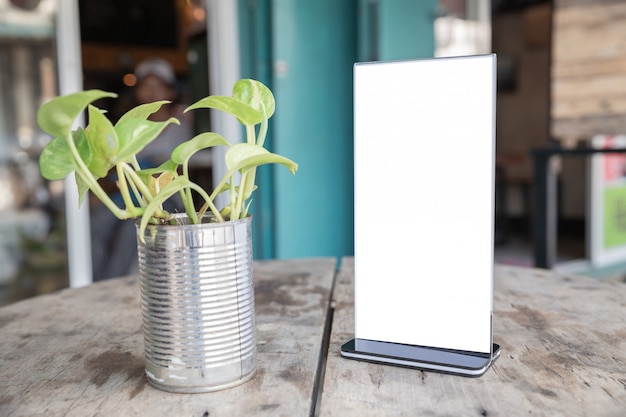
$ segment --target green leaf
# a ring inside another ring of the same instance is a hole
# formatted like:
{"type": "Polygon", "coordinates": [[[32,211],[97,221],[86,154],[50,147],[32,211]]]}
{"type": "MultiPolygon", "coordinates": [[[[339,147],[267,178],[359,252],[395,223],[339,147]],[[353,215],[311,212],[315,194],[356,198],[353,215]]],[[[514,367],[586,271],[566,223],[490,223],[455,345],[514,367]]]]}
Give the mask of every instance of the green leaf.
{"type": "Polygon", "coordinates": [[[292,174],[295,174],[298,168],[298,164],[291,160],[285,157],[272,153],[268,153],[268,154],[252,156],[241,161],[237,166],[237,170],[242,171],[256,167],[266,164],[279,164],[284,166],[289,169],[292,174]]]}
{"type": "MultiPolygon", "coordinates": [[[[76,169],[76,164],[74,159],[66,136],[58,136],[48,143],[41,153],[39,160],[40,171],[43,177],[49,180],[58,180],[64,178],[76,169]]],[[[72,137],[76,145],[77,151],[87,166],[91,159],[91,152],[83,130],[80,128],[72,133],[72,137]]]]}
{"type": "Polygon", "coordinates": [[[202,99],[188,107],[185,111],[201,108],[211,108],[223,111],[234,116],[243,124],[249,126],[253,126],[259,123],[263,120],[263,114],[245,103],[243,103],[232,97],[222,96],[210,96],[202,99]]]}
{"type": "Polygon", "coordinates": [[[175,173],[171,171],[166,171],[156,176],[150,177],[150,182],[149,187],[152,195],[158,195],[162,190],[166,188],[168,184],[172,182],[176,177],[175,173]]]}
{"type": "Polygon", "coordinates": [[[92,154],[91,147],[85,132],[82,128],[78,128],[78,129],[72,132],[73,139],[77,150],[80,157],[84,164],[88,166],[92,159],[92,154]]]}
{"type": "Polygon", "coordinates": [[[152,186],[151,185],[151,177],[158,176],[166,172],[171,172],[174,176],[177,174],[178,166],[174,161],[169,160],[154,168],[144,169],[136,172],[136,173],[144,184],[148,187],[152,186]]]}
{"type": "Polygon", "coordinates": [[[43,177],[49,180],[57,180],[65,178],[68,175],[74,170],[76,166],[66,139],[64,136],[58,136],[51,140],[43,150],[39,158],[39,163],[40,171],[43,177]]]}
{"type": "Polygon", "coordinates": [[[271,118],[275,110],[275,99],[270,89],[260,82],[252,79],[241,79],[234,84],[232,94],[234,98],[243,103],[246,104],[260,113],[265,115],[267,119],[271,118]]]}
{"type": "Polygon", "coordinates": [[[144,169],[136,172],[142,179],[146,185],[149,185],[149,177],[160,174],[164,172],[176,172],[179,165],[171,160],[169,160],[154,168],[144,169]]]}
{"type": "Polygon", "coordinates": [[[91,105],[88,106],[89,121],[89,125],[86,131],[91,146],[94,153],[104,155],[108,158],[115,156],[119,148],[119,140],[114,127],[107,117],[105,116],[103,111],[91,105]]]}
{"type": "Polygon", "coordinates": [[[75,120],[80,113],[92,102],[105,97],[117,97],[117,94],[98,90],[87,90],[63,96],[57,97],[41,105],[37,113],[37,122],[42,130],[54,136],[61,136],[66,134],[71,130],[75,120]]]}
{"type": "Polygon", "coordinates": [[[164,100],[155,102],[143,104],[133,108],[124,114],[117,122],[116,126],[128,119],[137,119],[146,120],[150,115],[159,111],[162,105],[172,103],[167,100],[164,100]]]}
{"type": "Polygon", "coordinates": [[[176,171],[178,167],[178,164],[171,160],[168,160],[157,167],[139,170],[141,171],[136,171],[136,173],[141,176],[150,176],[164,172],[169,171],[176,171]]]}
{"type": "Polygon", "coordinates": [[[270,152],[263,147],[258,145],[247,143],[239,143],[232,146],[228,149],[226,153],[225,158],[226,165],[229,171],[233,171],[237,170],[240,162],[252,156],[269,154],[270,152]]]}
{"type": "Polygon", "coordinates": [[[225,158],[228,170],[231,172],[237,171],[243,171],[265,164],[270,164],[274,163],[286,166],[294,175],[298,168],[296,163],[289,159],[279,155],[271,153],[266,149],[261,146],[247,143],[241,143],[231,146],[227,152],[225,158]]]}
{"type": "Polygon", "coordinates": [[[115,126],[116,137],[119,138],[119,150],[111,161],[115,164],[122,162],[131,162],[137,153],[138,153],[159,136],[166,127],[170,124],[180,124],[179,120],[173,117],[163,122],[156,122],[145,120],[130,118],[118,122],[115,126]]]}
{"type": "Polygon", "coordinates": [[[98,155],[94,155],[88,167],[89,170],[96,180],[98,179],[106,177],[109,171],[113,166],[107,160],[102,158],[98,155]]]}
{"type": "Polygon", "coordinates": [[[79,199],[79,208],[83,203],[88,191],[90,188],[87,183],[86,183],[82,177],[82,176],[77,173],[75,176],[75,181],[76,181],[79,199]]]}
{"type": "Polygon", "coordinates": [[[188,107],[184,112],[199,108],[211,108],[223,111],[236,117],[243,125],[250,126],[254,126],[269,118],[274,114],[275,108],[275,102],[273,94],[265,85],[258,81],[250,79],[242,79],[235,83],[231,97],[221,96],[210,96],[202,99],[188,107]]]}
{"type": "Polygon", "coordinates": [[[140,222],[140,231],[139,236],[143,241],[144,232],[150,220],[154,215],[161,208],[162,204],[174,195],[185,188],[197,186],[185,177],[179,176],[167,184],[155,197],[148,205],[145,210],[140,222]]]}
{"type": "Polygon", "coordinates": [[[89,125],[85,132],[92,151],[92,162],[88,165],[91,173],[97,178],[102,178],[106,176],[108,171],[113,167],[119,147],[118,137],[112,124],[104,115],[103,112],[90,104],[88,108],[89,120],[89,125]]]}
{"type": "Polygon", "coordinates": [[[197,152],[201,150],[215,146],[230,146],[230,143],[222,136],[213,132],[206,132],[200,134],[189,140],[177,146],[173,151],[171,155],[171,160],[176,163],[181,165],[185,163],[197,152]]]}

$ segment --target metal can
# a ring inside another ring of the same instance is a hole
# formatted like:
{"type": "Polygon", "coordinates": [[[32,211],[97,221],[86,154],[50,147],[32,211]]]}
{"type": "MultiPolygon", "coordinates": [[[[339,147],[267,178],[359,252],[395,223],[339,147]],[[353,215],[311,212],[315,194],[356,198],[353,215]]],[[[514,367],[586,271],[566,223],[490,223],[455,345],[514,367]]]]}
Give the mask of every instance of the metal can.
{"type": "Polygon", "coordinates": [[[256,335],[251,231],[251,217],[235,221],[189,224],[186,215],[176,215],[177,225],[149,225],[144,234],[145,243],[138,238],[138,253],[145,352],[145,368],[148,381],[155,387],[166,391],[186,393],[206,392],[229,388],[251,379],[256,369],[256,335]]]}

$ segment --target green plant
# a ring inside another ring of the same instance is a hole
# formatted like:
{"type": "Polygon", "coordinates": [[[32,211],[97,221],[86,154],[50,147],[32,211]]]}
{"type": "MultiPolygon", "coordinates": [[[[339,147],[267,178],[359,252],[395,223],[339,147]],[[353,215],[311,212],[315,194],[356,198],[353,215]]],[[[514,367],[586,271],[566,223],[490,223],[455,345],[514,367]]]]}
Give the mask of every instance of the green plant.
{"type": "Polygon", "coordinates": [[[236,220],[247,216],[252,193],[255,189],[256,167],[265,164],[282,164],[293,173],[297,172],[298,165],[289,159],[270,152],[263,147],[267,132],[268,120],[274,113],[275,104],[272,92],[263,84],[254,80],[244,79],[236,82],[231,96],[208,96],[189,106],[185,111],[201,108],[212,108],[233,115],[246,128],[246,142],[232,145],[222,136],[213,132],[204,132],[176,147],[172,152],[169,160],[155,168],[141,169],[136,155],[169,125],[180,123],[175,117],[163,122],[151,122],[148,117],[169,102],[161,101],[140,105],[127,112],[114,124],[107,118],[102,110],[90,104],[99,99],[116,97],[116,94],[99,90],[89,90],[58,97],[43,104],[38,110],[37,121],[41,129],[54,137],[43,150],[39,160],[41,175],[48,180],[62,179],[74,172],[81,205],[89,189],[118,219],[140,218],[140,237],[148,224],[166,224],[173,221],[171,214],[163,209],[163,203],[176,194],[180,195],[190,223],[201,223],[206,211],[210,209],[214,221],[236,220]],[[224,158],[228,171],[210,195],[198,185],[189,179],[189,160],[198,151],[215,146],[229,146],[224,158]],[[114,169],[117,175],[117,185],[125,206],[118,207],[97,181],[114,169]],[[72,129],[75,120],[87,108],[89,123],[85,128],[72,129]],[[229,203],[220,210],[214,204],[216,197],[224,191],[230,195],[229,203]],[[198,193],[204,202],[197,211],[194,205],[192,191],[198,193]],[[234,182],[237,172],[240,176],[239,186],[234,182]]]}

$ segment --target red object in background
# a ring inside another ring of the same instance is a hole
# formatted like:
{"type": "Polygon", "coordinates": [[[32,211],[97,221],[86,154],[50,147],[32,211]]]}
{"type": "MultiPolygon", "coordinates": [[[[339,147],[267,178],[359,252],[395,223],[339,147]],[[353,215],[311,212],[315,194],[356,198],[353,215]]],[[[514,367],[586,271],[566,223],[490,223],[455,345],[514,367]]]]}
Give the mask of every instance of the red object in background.
{"type": "MultiPolygon", "coordinates": [[[[603,162],[604,182],[610,182],[625,176],[626,158],[626,154],[607,154],[603,156],[603,162]]],[[[615,147],[614,136],[607,136],[603,148],[606,149],[610,149],[615,147]]]]}

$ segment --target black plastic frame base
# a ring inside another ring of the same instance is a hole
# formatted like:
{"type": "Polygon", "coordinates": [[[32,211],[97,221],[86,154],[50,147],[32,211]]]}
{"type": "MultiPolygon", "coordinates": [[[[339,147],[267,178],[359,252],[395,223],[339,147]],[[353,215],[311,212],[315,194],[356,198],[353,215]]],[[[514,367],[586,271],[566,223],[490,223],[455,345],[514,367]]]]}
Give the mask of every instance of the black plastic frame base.
{"type": "Polygon", "coordinates": [[[500,355],[500,346],[494,343],[491,354],[484,353],[445,349],[360,339],[353,339],[341,346],[341,356],[346,358],[418,369],[472,377],[478,377],[484,374],[487,370],[500,355]]]}

